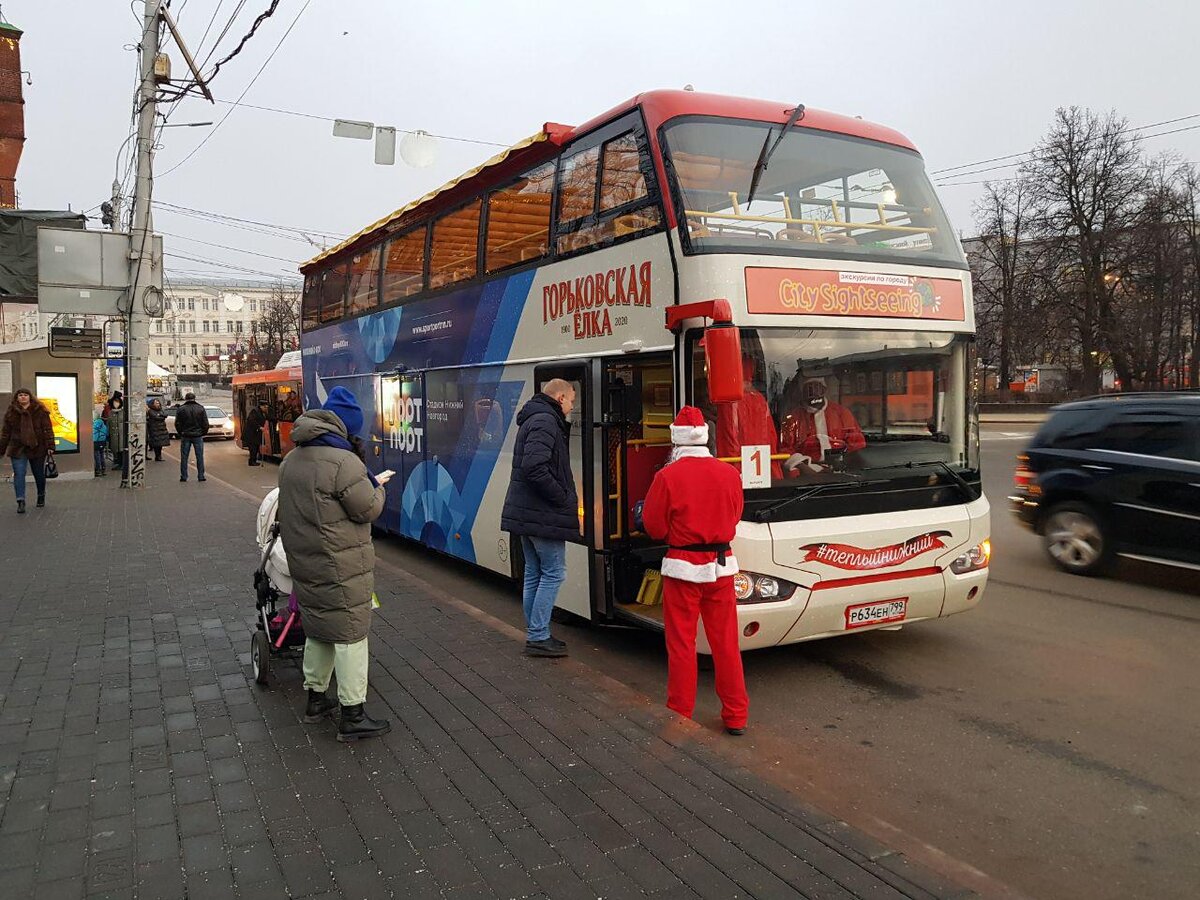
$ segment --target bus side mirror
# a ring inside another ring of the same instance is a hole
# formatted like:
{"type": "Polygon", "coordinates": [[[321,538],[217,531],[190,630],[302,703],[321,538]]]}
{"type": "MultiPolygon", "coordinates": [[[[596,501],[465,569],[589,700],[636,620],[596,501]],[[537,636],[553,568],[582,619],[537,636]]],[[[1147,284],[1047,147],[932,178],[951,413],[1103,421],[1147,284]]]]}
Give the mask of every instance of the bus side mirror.
{"type": "Polygon", "coordinates": [[[729,322],[713,324],[705,330],[704,341],[709,398],[712,403],[738,402],[744,398],[744,379],[740,338],[740,330],[729,322]]]}

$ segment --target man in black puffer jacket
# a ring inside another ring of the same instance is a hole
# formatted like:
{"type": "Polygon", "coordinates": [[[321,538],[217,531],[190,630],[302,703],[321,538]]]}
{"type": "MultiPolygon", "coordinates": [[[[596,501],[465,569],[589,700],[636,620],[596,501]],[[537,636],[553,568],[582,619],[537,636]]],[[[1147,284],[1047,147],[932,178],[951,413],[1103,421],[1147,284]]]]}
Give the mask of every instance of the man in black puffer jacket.
{"type": "Polygon", "coordinates": [[[522,407],[517,417],[518,429],[514,450],[512,476],[502,513],[502,529],[520,538],[525,562],[523,604],[527,630],[525,653],[530,656],[559,657],[567,655],[566,644],[551,637],[549,624],[558,591],[566,576],[566,541],[578,539],[580,535],[577,492],[570,468],[568,440],[570,425],[567,419],[575,403],[575,389],[563,379],[553,379],[522,407]]]}

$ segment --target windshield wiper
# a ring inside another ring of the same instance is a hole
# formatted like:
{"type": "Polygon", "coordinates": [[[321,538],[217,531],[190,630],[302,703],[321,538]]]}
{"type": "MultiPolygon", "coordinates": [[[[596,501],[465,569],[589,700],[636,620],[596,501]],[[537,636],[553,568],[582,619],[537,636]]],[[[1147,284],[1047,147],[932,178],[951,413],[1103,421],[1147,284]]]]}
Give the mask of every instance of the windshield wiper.
{"type": "Polygon", "coordinates": [[[794,494],[754,513],[754,520],[758,522],[763,523],[771,521],[773,513],[795,502],[799,502],[808,499],[821,493],[828,489],[862,485],[861,479],[856,481],[823,483],[816,485],[801,493],[794,494]]]}
{"type": "Polygon", "coordinates": [[[774,153],[790,128],[805,116],[805,104],[798,104],[791,115],[773,144],[770,143],[773,130],[773,126],[769,127],[753,171],[746,200],[746,207],[748,211],[761,178],[769,163],[770,158],[774,153]]]}

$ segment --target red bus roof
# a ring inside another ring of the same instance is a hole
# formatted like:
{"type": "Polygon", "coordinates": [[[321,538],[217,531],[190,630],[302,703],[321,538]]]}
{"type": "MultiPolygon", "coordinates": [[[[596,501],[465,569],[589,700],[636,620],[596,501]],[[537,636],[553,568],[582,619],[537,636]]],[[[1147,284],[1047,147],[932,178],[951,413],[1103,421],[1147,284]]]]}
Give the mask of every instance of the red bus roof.
{"type": "MultiPolygon", "coordinates": [[[[797,103],[743,98],[681,90],[656,90],[637,95],[579,126],[574,127],[547,122],[540,131],[496,155],[482,164],[377,221],[301,265],[301,271],[306,272],[321,261],[370,244],[382,235],[399,231],[468,200],[490,185],[500,183],[554,157],[558,149],[604,124],[641,107],[654,145],[658,128],[670,120],[682,116],[708,116],[785,123],[797,103]]],[[[795,126],[826,131],[888,143],[912,150],[917,149],[904,135],[892,129],[856,118],[806,107],[805,117],[795,126]]]]}
{"type": "Polygon", "coordinates": [[[232,376],[232,385],[263,384],[302,380],[302,367],[290,367],[282,369],[272,369],[260,371],[236,374],[232,376]]]}

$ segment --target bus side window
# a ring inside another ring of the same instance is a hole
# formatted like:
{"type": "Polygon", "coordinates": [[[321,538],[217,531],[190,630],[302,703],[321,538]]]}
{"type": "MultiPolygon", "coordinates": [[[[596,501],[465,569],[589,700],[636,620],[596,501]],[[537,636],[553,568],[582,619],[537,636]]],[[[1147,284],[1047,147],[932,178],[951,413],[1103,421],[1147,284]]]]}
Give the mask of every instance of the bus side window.
{"type": "Polygon", "coordinates": [[[446,214],[434,222],[430,254],[430,267],[429,288],[434,289],[473,278],[478,274],[478,249],[481,201],[477,199],[463,207],[446,214]]]}
{"type": "Polygon", "coordinates": [[[302,329],[307,331],[318,326],[321,320],[320,311],[321,307],[320,300],[320,284],[321,278],[320,273],[310,273],[305,276],[302,303],[302,329]]]}
{"type": "Polygon", "coordinates": [[[373,310],[379,304],[378,281],[380,262],[380,244],[354,256],[350,263],[350,268],[347,315],[353,316],[373,310]]]}
{"type": "Polygon", "coordinates": [[[635,133],[628,131],[598,146],[585,149],[565,159],[561,168],[559,184],[560,192],[557,247],[558,252],[565,253],[594,247],[626,235],[641,233],[661,226],[661,215],[655,198],[650,195],[645,174],[650,168],[648,157],[640,151],[635,133]]]}
{"type": "Polygon", "coordinates": [[[343,265],[325,271],[321,277],[321,283],[320,318],[322,323],[333,322],[343,317],[347,283],[347,268],[343,265]]]}

